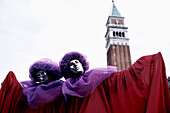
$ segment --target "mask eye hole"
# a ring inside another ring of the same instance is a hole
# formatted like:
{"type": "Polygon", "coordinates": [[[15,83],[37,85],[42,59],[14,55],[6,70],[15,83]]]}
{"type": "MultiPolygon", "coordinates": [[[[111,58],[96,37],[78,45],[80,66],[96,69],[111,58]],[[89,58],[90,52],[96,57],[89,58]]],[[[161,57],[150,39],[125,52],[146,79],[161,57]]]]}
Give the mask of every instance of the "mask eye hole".
{"type": "Polygon", "coordinates": [[[75,63],[79,63],[78,59],[77,61],[76,59],[75,63]]]}
{"type": "Polygon", "coordinates": [[[73,66],[75,64],[72,62],[68,65],[73,66]]]}

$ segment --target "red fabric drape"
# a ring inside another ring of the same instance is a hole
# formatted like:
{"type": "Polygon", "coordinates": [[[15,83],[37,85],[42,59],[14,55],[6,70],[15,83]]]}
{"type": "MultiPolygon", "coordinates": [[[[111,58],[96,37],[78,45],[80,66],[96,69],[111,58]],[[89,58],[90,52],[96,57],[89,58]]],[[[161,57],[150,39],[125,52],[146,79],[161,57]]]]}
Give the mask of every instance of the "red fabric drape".
{"type": "Polygon", "coordinates": [[[163,59],[161,53],[158,53],[158,54],[147,56],[142,57],[138,60],[130,67],[127,69],[120,72],[114,73],[101,84],[96,89],[92,94],[87,97],[85,97],[82,105],[80,111],[80,113],[130,113],[170,113],[170,112],[169,89],[165,71],[165,67],[163,59]]]}
{"type": "Polygon", "coordinates": [[[24,96],[22,92],[22,88],[18,81],[17,80],[13,72],[10,71],[7,76],[3,83],[2,87],[0,91],[0,113],[65,113],[65,107],[64,102],[65,104],[64,96],[62,95],[55,101],[49,103],[37,109],[30,109],[27,102],[25,97],[24,96]]]}
{"type": "Polygon", "coordinates": [[[22,88],[15,77],[14,72],[9,72],[9,73],[4,81],[3,85],[0,91],[0,113],[170,113],[170,104],[169,91],[168,84],[165,71],[165,67],[163,59],[161,53],[156,54],[142,57],[138,60],[129,68],[120,72],[114,73],[105,80],[89,95],[83,98],[76,97],[72,96],[67,96],[67,101],[66,103],[62,94],[57,100],[56,100],[43,106],[38,109],[30,109],[22,93],[22,88]]]}
{"type": "Polygon", "coordinates": [[[4,81],[0,91],[0,113],[9,113],[13,111],[13,110],[16,106],[15,102],[16,104],[19,101],[22,94],[22,88],[16,79],[16,78],[13,72],[9,72],[5,80],[4,81]]]}

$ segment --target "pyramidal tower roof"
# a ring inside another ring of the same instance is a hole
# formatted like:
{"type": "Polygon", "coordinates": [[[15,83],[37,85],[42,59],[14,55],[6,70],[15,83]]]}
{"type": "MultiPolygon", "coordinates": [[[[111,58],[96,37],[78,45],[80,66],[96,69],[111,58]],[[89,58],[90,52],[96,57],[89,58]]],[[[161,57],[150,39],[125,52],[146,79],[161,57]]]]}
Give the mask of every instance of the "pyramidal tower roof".
{"type": "Polygon", "coordinates": [[[117,8],[116,7],[115,2],[114,4],[114,0],[112,0],[112,7],[110,16],[122,17],[121,16],[121,15],[117,8]]]}

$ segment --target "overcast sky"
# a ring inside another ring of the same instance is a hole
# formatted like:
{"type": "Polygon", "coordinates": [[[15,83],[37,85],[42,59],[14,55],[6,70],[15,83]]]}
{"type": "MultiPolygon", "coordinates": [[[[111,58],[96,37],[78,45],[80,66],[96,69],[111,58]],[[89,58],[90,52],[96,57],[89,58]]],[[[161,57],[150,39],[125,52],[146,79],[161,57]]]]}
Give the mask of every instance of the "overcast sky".
{"type": "MultiPolygon", "coordinates": [[[[106,44],[104,36],[106,32],[106,27],[105,25],[111,9],[112,0],[0,0],[0,81],[3,80],[9,71],[13,71],[16,75],[19,81],[30,79],[28,77],[28,70],[31,64],[42,58],[49,58],[58,63],[65,53],[72,51],[77,51],[86,55],[87,59],[90,63],[90,69],[97,67],[101,67],[106,66],[106,53],[105,44],[106,44]]],[[[115,3],[120,13],[125,19],[125,24],[128,28],[128,35],[130,39],[130,48],[132,60],[133,63],[139,58],[146,55],[154,54],[160,51],[162,54],[165,62],[167,73],[170,77],[170,39],[169,35],[170,17],[169,13],[170,9],[168,0],[115,0],[115,3]]]]}

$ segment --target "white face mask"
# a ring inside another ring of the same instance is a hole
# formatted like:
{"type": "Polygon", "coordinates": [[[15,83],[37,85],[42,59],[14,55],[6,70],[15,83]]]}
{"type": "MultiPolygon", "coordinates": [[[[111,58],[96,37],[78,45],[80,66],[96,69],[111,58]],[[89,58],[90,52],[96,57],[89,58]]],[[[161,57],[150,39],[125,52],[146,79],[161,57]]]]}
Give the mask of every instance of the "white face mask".
{"type": "Polygon", "coordinates": [[[38,72],[37,75],[37,82],[42,83],[46,83],[44,82],[48,81],[49,78],[47,74],[44,70],[42,70],[38,72]]]}
{"type": "Polygon", "coordinates": [[[79,60],[75,59],[75,60],[70,61],[69,66],[70,64],[70,71],[71,71],[76,74],[77,73],[83,74],[84,72],[84,70],[82,65],[79,60]]]}

